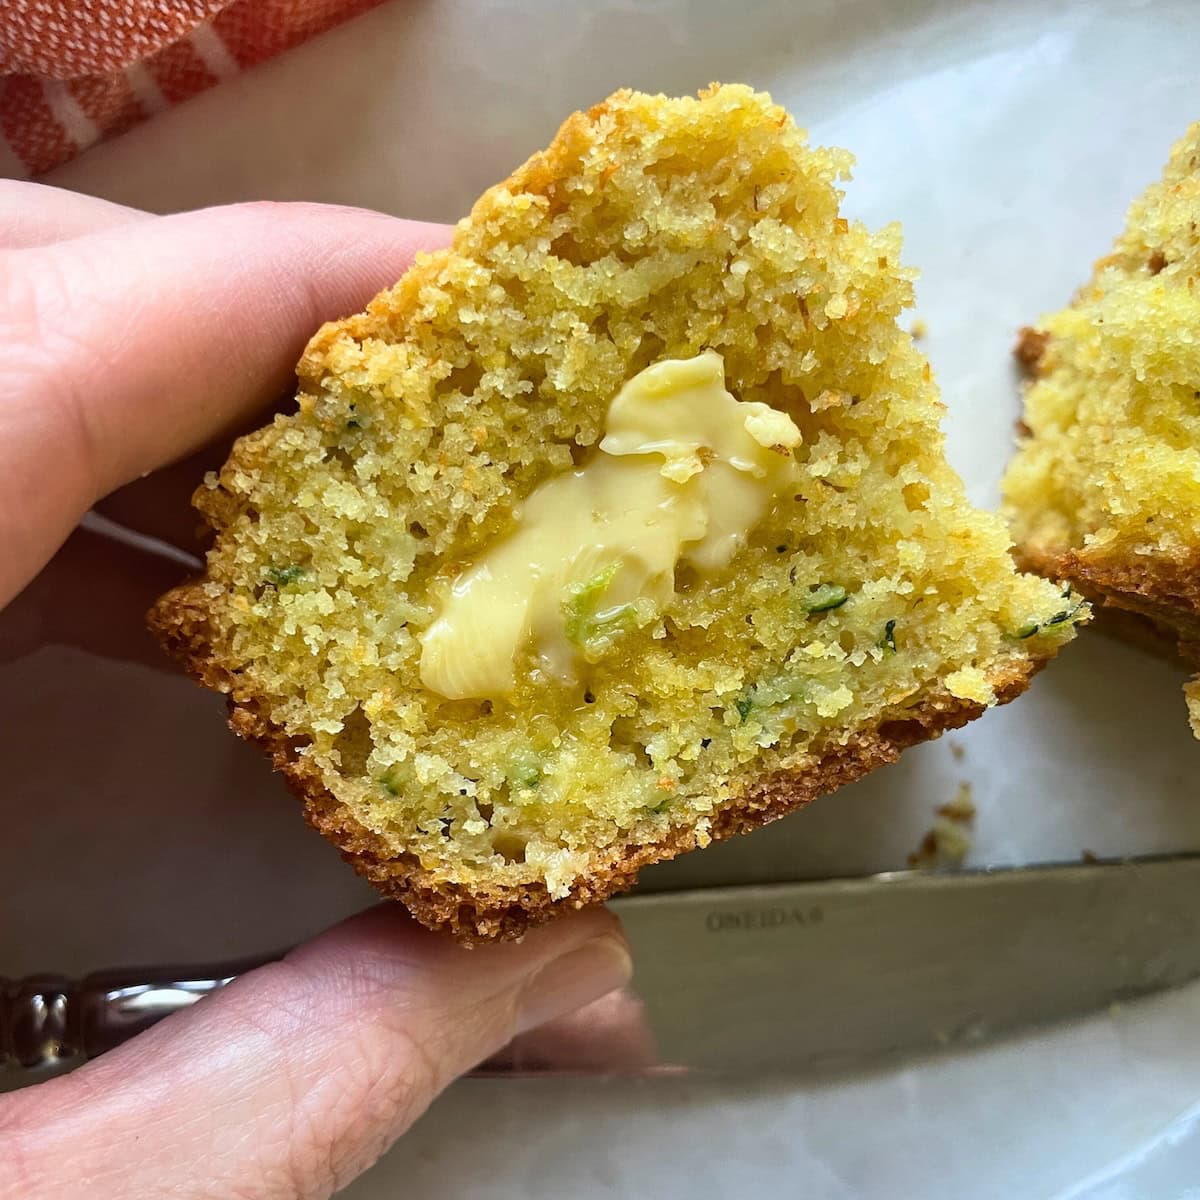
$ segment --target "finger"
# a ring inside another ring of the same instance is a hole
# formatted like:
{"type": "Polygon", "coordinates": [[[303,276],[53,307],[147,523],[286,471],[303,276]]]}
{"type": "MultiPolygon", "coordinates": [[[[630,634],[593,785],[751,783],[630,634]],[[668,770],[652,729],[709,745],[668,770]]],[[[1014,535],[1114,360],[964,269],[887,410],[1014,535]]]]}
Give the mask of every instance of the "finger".
{"type": "Polygon", "coordinates": [[[0,603],[42,564],[86,509],[107,492],[203,446],[282,393],[305,342],[323,320],[353,311],[405,270],[417,250],[446,241],[446,228],[354,210],[310,205],[256,204],[206,210],[117,226],[75,241],[10,252],[0,268],[0,427],[0,543],[7,551],[0,568],[0,603]]]}
{"type": "Polygon", "coordinates": [[[206,472],[219,470],[229,456],[233,439],[267,424],[273,414],[295,408],[294,396],[290,389],[276,403],[250,414],[227,435],[210,443],[195,453],[117,490],[98,502],[94,508],[110,519],[136,532],[158,539],[194,555],[202,556],[210,544],[212,531],[192,505],[192,497],[206,472]]]}
{"type": "Polygon", "coordinates": [[[483,1070],[494,1073],[555,1071],[643,1073],[661,1068],[653,1036],[642,1001],[625,991],[614,991],[579,1010],[555,1020],[518,1037],[482,1064],[483,1070]]]}
{"type": "Polygon", "coordinates": [[[38,575],[0,612],[0,663],[12,661],[49,644],[74,646],[93,654],[165,669],[170,662],[146,629],[144,615],[154,600],[189,574],[188,567],[88,529],[77,529],[38,575]]]}
{"type": "Polygon", "coordinates": [[[167,543],[201,558],[212,542],[212,530],[192,505],[192,497],[207,471],[218,470],[228,457],[231,445],[228,439],[215,445],[211,451],[203,451],[119,489],[95,504],[95,510],[111,520],[131,530],[167,543]]]}
{"type": "Polygon", "coordinates": [[[75,1198],[84,1179],[89,1200],[148,1195],[190,1198],[232,1195],[254,1200],[309,1200],[330,1195],[371,1164],[414,1120],[451,1079],[483,1060],[515,1035],[567,1013],[624,984],[631,965],[615,918],[597,908],[531,931],[524,941],[469,950],[419,928],[392,906],[383,906],[341,925],[277,964],[260,969],[76,1073],[0,1099],[0,1197],[75,1198]]]}
{"type": "Polygon", "coordinates": [[[149,219],[150,215],[142,211],[63,189],[21,181],[0,180],[0,249],[12,249],[44,245],[85,235],[118,225],[149,219]]]}

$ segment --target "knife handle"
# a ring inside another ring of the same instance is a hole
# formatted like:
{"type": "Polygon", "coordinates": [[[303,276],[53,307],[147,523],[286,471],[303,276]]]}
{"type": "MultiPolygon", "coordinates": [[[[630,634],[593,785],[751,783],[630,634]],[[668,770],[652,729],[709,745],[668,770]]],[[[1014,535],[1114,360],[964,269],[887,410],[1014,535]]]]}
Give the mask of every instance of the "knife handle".
{"type": "Polygon", "coordinates": [[[225,986],[235,977],[271,959],[258,959],[212,966],[113,970],[96,972],[76,981],[59,975],[35,975],[14,981],[0,977],[0,1069],[40,1070],[91,1059],[115,1047],[162,1019],[225,986]]]}
{"type": "MultiPolygon", "coordinates": [[[[226,986],[240,975],[283,956],[278,954],[262,958],[208,966],[106,970],[75,980],[57,975],[32,975],[20,980],[0,979],[0,1091],[32,1083],[57,1070],[73,1067],[111,1050],[171,1014],[226,986]]],[[[532,1074],[550,1071],[643,1073],[652,1070],[678,1070],[659,1063],[641,1002],[627,988],[596,1001],[581,1010],[523,1034],[475,1070],[482,1074],[532,1074]]]]}

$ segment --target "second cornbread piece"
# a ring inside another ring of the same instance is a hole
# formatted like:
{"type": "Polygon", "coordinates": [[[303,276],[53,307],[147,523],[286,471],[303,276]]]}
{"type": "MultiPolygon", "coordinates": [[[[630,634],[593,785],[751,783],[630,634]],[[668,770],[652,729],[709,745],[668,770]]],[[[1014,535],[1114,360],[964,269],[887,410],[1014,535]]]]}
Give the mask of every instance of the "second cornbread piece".
{"type": "Polygon", "coordinates": [[[1001,520],[973,510],[943,454],[939,402],[928,364],[896,321],[913,296],[896,226],[875,233],[838,212],[849,154],[814,147],[770,98],[733,85],[679,100],[624,92],[566,122],[553,143],[480,199],[446,251],[427,256],[361,315],[322,328],[303,355],[296,411],[244,440],[196,499],[218,534],[203,578],[163,599],[152,623],[201,681],[229,695],[234,729],[266,746],[304,800],[308,816],[374,884],[427,923],[469,941],[520,934],[530,923],[630,887],[640,867],[775,819],[1018,693],[1070,635],[1079,610],[1048,582],[1015,572],[1001,520]]]}
{"type": "MultiPolygon", "coordinates": [[[[1017,353],[1034,377],[1025,395],[1024,436],[1004,483],[1005,500],[1023,564],[1051,577],[1070,579],[1078,590],[1113,610],[1146,622],[1172,643],[1194,668],[1200,665],[1200,142],[1199,122],[1174,147],[1163,176],[1131,205],[1124,231],[1068,307],[1023,332],[1017,353]]],[[[1193,728],[1200,737],[1200,678],[1186,687],[1193,728]]],[[[1140,637],[1139,628],[1126,618],[1120,629],[1140,637]]]]}

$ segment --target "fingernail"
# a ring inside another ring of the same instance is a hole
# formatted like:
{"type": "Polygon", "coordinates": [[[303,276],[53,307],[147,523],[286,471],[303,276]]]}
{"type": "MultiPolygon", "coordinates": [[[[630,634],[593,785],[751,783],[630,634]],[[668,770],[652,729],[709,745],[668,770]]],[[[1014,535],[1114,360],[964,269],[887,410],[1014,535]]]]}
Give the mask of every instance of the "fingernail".
{"type": "Polygon", "coordinates": [[[632,977],[632,961],[625,941],[614,934],[603,934],[545,965],[526,986],[518,1006],[516,1033],[522,1033],[575,1010],[625,985],[632,977]]]}

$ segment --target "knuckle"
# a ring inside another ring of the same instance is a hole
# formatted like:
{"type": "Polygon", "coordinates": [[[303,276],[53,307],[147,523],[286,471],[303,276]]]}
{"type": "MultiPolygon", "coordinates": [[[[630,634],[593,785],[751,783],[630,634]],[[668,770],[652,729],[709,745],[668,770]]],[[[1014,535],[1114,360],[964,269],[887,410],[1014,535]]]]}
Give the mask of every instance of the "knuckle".
{"type": "Polygon", "coordinates": [[[0,263],[0,375],[4,396],[10,400],[36,397],[52,401],[64,399],[65,385],[77,355],[77,322],[70,319],[70,300],[67,283],[53,256],[43,254],[40,250],[5,251],[0,263]]]}
{"type": "Polygon", "coordinates": [[[305,974],[285,960],[260,969],[257,975],[274,974],[273,987],[262,989],[258,1003],[244,1006],[236,1015],[246,1041],[260,1043],[277,1072],[273,1088],[277,1103],[255,1131],[256,1182],[246,1191],[245,1200],[281,1200],[285,1197],[316,1200],[333,1195],[374,1162],[426,1107],[439,1081],[436,1059],[421,1047],[380,989],[370,988],[338,1011],[329,1012],[320,995],[314,995],[305,974]],[[332,1034],[319,1056],[329,1061],[318,1071],[311,1056],[292,1054],[294,1030],[322,1026],[313,1036],[319,1041],[332,1034]]]}
{"type": "Polygon", "coordinates": [[[87,398],[88,381],[98,378],[103,365],[102,348],[91,345],[87,337],[86,302],[69,280],[60,256],[43,248],[0,251],[0,412],[10,423],[36,419],[39,424],[52,426],[61,453],[73,458],[82,470],[95,463],[96,436],[89,422],[87,398]]]}
{"type": "Polygon", "coordinates": [[[456,1013],[436,1023],[416,1001],[409,1002],[384,980],[348,978],[332,998],[327,986],[315,987],[307,973],[285,960],[256,971],[261,987],[225,1019],[232,1020],[231,1040],[255,1047],[273,1077],[269,1089],[273,1101],[247,1131],[251,1159],[236,1190],[224,1190],[221,1195],[239,1200],[325,1200],[371,1166],[415,1121],[457,1070],[462,1057],[456,1013]],[[307,1051],[295,1054],[296,1030],[312,1031],[307,1051]]]}
{"type": "Polygon", "coordinates": [[[71,337],[74,324],[69,317],[71,299],[66,281],[55,257],[39,249],[4,251],[0,264],[0,340],[10,365],[14,362],[21,368],[34,367],[45,373],[61,360],[57,353],[61,341],[71,337]]]}
{"type": "Polygon", "coordinates": [[[376,1126],[399,1130],[412,1124],[443,1086],[440,1063],[427,1044],[406,1028],[392,1028],[383,1054],[373,1032],[359,1038],[358,1055],[363,1066],[366,1083],[362,1097],[363,1111],[376,1126]],[[389,1064],[382,1071],[380,1061],[385,1053],[389,1064]]]}
{"type": "Polygon", "coordinates": [[[422,1113],[440,1086],[436,1060],[406,1031],[389,1030],[382,1038],[377,1024],[369,1024],[343,1047],[342,1064],[335,1077],[325,1080],[324,1087],[336,1093],[336,1102],[327,1097],[314,1105],[299,1094],[293,1107],[293,1124],[287,1173],[298,1195],[332,1195],[375,1162],[422,1113]]]}

